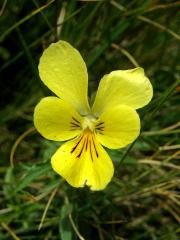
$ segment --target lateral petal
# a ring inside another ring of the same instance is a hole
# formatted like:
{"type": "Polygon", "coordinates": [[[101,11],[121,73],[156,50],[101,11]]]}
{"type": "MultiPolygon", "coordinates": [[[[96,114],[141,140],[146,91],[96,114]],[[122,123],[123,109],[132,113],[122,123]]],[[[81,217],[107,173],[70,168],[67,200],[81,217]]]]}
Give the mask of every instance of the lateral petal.
{"type": "Polygon", "coordinates": [[[44,98],[39,102],[35,108],[34,115],[34,124],[39,133],[44,137],[50,140],[60,141],[64,141],[72,138],[75,137],[81,133],[81,123],[82,119],[80,115],[77,113],[75,109],[66,102],[56,97],[47,97],[45,98],[44,98]]]}
{"type": "Polygon", "coordinates": [[[120,105],[108,110],[101,115],[98,120],[96,124],[96,130],[97,140],[103,145],[108,148],[113,149],[117,149],[123,147],[124,147],[132,142],[136,139],[139,134],[140,130],[140,120],[138,115],[136,111],[132,108],[128,106],[124,105],[120,105]]]}

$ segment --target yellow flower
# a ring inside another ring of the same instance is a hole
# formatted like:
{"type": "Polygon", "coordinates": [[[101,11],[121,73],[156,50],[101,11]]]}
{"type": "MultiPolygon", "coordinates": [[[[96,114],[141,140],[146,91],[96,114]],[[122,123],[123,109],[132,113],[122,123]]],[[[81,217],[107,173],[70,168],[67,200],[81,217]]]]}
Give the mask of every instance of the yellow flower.
{"type": "Polygon", "coordinates": [[[37,104],[34,114],[34,123],[36,128],[42,136],[50,140],[59,141],[68,141],[62,145],[52,157],[51,161],[52,167],[56,172],[66,179],[69,184],[75,187],[89,186],[93,190],[99,190],[104,189],[111,179],[114,171],[112,161],[102,146],[112,149],[116,149],[124,147],[134,141],[140,133],[140,120],[136,110],[148,104],[152,97],[153,93],[152,87],[149,79],[145,76],[142,68],[137,68],[129,70],[118,70],[106,75],[101,79],[93,106],[90,107],[88,101],[88,78],[86,66],[79,52],[68,43],[64,41],[60,41],[50,45],[44,52],[40,60],[39,67],[40,76],[45,85],[53,92],[55,93],[57,97],[53,96],[44,98],[37,104]]]}

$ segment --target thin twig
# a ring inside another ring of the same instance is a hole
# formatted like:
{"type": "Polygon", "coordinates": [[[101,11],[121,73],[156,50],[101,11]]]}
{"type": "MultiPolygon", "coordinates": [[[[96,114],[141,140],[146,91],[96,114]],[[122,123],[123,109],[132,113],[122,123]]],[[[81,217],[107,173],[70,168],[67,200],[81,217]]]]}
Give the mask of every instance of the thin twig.
{"type": "Polygon", "coordinates": [[[161,9],[165,9],[178,6],[179,4],[180,6],[180,1],[178,1],[176,2],[164,4],[161,4],[151,7],[144,11],[146,12],[155,11],[153,10],[161,9]]]}
{"type": "Polygon", "coordinates": [[[180,126],[180,121],[168,127],[162,129],[162,131],[167,131],[172,130],[180,126]]]}
{"type": "Polygon", "coordinates": [[[138,16],[137,18],[142,21],[150,24],[164,31],[165,31],[171,35],[178,40],[180,40],[180,36],[176,33],[170,29],[168,28],[167,28],[159,23],[148,18],[143,16],[138,16]]]}
{"type": "Polygon", "coordinates": [[[143,137],[144,136],[149,136],[164,135],[175,134],[180,132],[180,129],[171,131],[163,130],[164,129],[157,131],[148,131],[150,132],[146,131],[141,133],[143,137]]]}
{"type": "Polygon", "coordinates": [[[162,166],[176,169],[180,170],[180,166],[174,165],[176,164],[168,163],[156,160],[142,159],[144,160],[139,160],[138,162],[140,163],[154,165],[162,166]]]}
{"type": "Polygon", "coordinates": [[[180,150],[177,151],[173,154],[172,154],[165,159],[164,162],[168,162],[172,159],[175,158],[180,155],[180,150]]]}
{"type": "Polygon", "coordinates": [[[80,233],[76,226],[72,217],[71,213],[70,212],[68,216],[70,221],[70,222],[76,234],[80,240],[85,240],[85,239],[80,233]]]}
{"type": "Polygon", "coordinates": [[[121,53],[125,55],[135,67],[139,67],[139,65],[133,56],[125,49],[121,47],[116,44],[112,43],[112,45],[111,45],[113,48],[121,51],[121,53]]]}
{"type": "Polygon", "coordinates": [[[178,145],[164,146],[158,148],[161,150],[169,150],[180,149],[180,144],[176,144],[178,145]]]}
{"type": "MultiPolygon", "coordinates": [[[[137,16],[136,18],[142,21],[150,24],[164,31],[165,31],[171,35],[175,38],[179,40],[180,40],[180,36],[170,29],[165,27],[159,23],[148,18],[141,15],[137,16]]],[[[121,11],[124,12],[127,10],[124,6],[120,4],[113,0],[110,3],[115,7],[121,11]]]]}
{"type": "Polygon", "coordinates": [[[53,190],[49,198],[46,206],[43,213],[40,223],[38,229],[39,231],[41,229],[45,218],[50,205],[58,189],[58,188],[57,186],[54,190],[54,192],[53,190]]]}
{"type": "Polygon", "coordinates": [[[21,19],[9,28],[0,36],[0,40],[5,38],[8,34],[19,26],[23,23],[25,22],[34,16],[39,13],[46,8],[56,0],[52,0],[50,1],[46,4],[35,10],[28,15],[21,19]]]}
{"type": "Polygon", "coordinates": [[[56,30],[58,40],[59,39],[62,29],[64,20],[66,13],[66,8],[67,2],[63,2],[63,4],[61,10],[57,19],[57,29],[56,30]]]}
{"type": "MultiPolygon", "coordinates": [[[[69,212],[68,216],[73,229],[74,229],[74,230],[76,234],[80,240],[85,240],[85,239],[80,233],[75,224],[74,220],[73,220],[71,212],[69,212]]],[[[65,197],[65,203],[68,204],[69,204],[69,200],[66,194],[65,197]]]]}
{"type": "Polygon", "coordinates": [[[10,164],[13,169],[14,166],[14,156],[16,149],[22,140],[28,135],[34,131],[36,130],[34,129],[36,128],[32,127],[31,128],[27,130],[17,138],[17,139],[13,145],[11,150],[10,157],[10,164]]]}
{"type": "Polygon", "coordinates": [[[180,218],[178,214],[177,216],[177,213],[168,205],[167,204],[164,208],[171,213],[171,215],[178,221],[176,222],[180,222],[180,218]]]}
{"type": "Polygon", "coordinates": [[[8,225],[3,222],[1,222],[1,226],[11,235],[14,240],[20,240],[20,239],[8,225]]]}

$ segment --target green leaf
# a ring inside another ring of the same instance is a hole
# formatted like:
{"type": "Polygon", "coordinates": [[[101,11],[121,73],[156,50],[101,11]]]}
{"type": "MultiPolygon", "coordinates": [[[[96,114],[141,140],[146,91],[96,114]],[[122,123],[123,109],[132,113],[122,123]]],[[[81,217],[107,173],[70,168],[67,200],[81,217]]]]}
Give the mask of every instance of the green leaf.
{"type": "Polygon", "coordinates": [[[31,169],[27,171],[27,172],[23,178],[19,181],[15,189],[14,188],[14,193],[16,193],[21,190],[28,186],[29,184],[39,177],[46,174],[51,170],[51,166],[48,162],[47,164],[38,165],[37,167],[37,165],[33,165],[31,169]]]}
{"type": "Polygon", "coordinates": [[[64,205],[61,209],[60,214],[60,218],[59,229],[61,240],[70,240],[74,239],[73,236],[72,228],[69,220],[68,215],[72,210],[72,205],[68,204],[64,205]]]}

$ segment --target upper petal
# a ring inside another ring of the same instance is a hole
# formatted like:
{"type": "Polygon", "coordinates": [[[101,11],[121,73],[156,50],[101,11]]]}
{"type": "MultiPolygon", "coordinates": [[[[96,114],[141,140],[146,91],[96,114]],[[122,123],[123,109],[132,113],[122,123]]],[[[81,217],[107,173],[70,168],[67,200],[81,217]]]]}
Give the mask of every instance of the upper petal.
{"type": "Polygon", "coordinates": [[[56,97],[47,97],[45,98],[44,98],[39,102],[35,108],[34,115],[34,124],[36,128],[40,133],[41,135],[50,140],[60,141],[64,141],[72,138],[80,134],[81,130],[81,123],[82,119],[80,115],[77,113],[75,109],[63,100],[60,99],[56,97]]]}
{"type": "Polygon", "coordinates": [[[46,49],[40,59],[39,67],[39,71],[41,79],[48,88],[52,91],[58,96],[64,100],[68,102],[80,113],[86,114],[89,109],[88,98],[87,99],[88,87],[88,80],[87,69],[85,63],[82,58],[79,52],[68,43],[64,41],[58,41],[60,42],[53,43],[46,49]]]}
{"type": "Polygon", "coordinates": [[[137,68],[129,70],[122,70],[114,71],[109,74],[105,75],[101,80],[98,89],[93,107],[93,111],[96,116],[98,116],[109,108],[113,107],[120,104],[127,105],[135,109],[140,108],[148,104],[152,97],[153,93],[152,86],[148,78],[146,77],[142,68],[137,68]]]}
{"type": "Polygon", "coordinates": [[[61,146],[53,156],[51,162],[53,169],[59,174],[66,179],[67,182],[74,187],[84,187],[85,185],[90,186],[91,190],[100,190],[104,189],[111,179],[113,175],[114,170],[112,162],[110,158],[102,146],[98,143],[93,134],[92,135],[88,129],[85,133],[78,138],[67,142],[61,146]]]}
{"type": "Polygon", "coordinates": [[[96,124],[96,128],[97,140],[103,145],[111,149],[115,149],[119,148],[124,147],[132,142],[136,139],[139,134],[140,130],[140,120],[138,115],[134,109],[128,106],[124,105],[120,105],[108,110],[101,115],[98,120],[96,124]]]}

